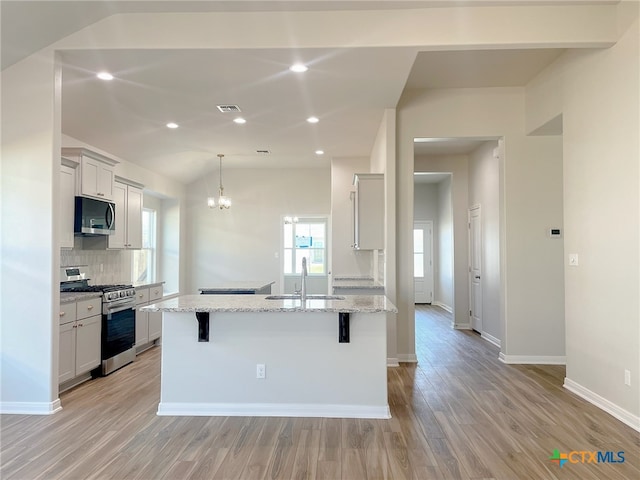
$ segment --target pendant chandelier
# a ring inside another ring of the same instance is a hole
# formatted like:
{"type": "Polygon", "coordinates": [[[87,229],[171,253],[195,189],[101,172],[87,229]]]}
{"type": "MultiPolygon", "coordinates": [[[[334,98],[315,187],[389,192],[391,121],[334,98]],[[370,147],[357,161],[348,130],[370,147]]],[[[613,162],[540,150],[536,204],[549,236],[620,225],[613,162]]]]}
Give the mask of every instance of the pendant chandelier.
{"type": "MultiPolygon", "coordinates": [[[[221,209],[229,209],[231,205],[231,199],[224,195],[224,188],[222,182],[222,159],[224,156],[224,154],[218,154],[219,162],[219,188],[217,202],[217,206],[221,209]]],[[[207,198],[207,205],[211,208],[216,208],[216,199],[211,196],[207,198]]]]}

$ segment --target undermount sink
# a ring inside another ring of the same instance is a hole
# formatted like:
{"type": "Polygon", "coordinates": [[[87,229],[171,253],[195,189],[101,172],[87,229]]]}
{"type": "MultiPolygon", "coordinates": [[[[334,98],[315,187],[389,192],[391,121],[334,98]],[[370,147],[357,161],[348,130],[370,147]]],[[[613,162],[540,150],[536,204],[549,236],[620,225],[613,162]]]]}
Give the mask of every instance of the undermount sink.
{"type": "MultiPolygon", "coordinates": [[[[344,296],[328,295],[316,294],[310,295],[305,296],[307,300],[344,300],[345,298],[344,296]]],[[[297,294],[289,294],[287,295],[271,295],[266,297],[267,300],[300,300],[301,296],[297,294]]]]}

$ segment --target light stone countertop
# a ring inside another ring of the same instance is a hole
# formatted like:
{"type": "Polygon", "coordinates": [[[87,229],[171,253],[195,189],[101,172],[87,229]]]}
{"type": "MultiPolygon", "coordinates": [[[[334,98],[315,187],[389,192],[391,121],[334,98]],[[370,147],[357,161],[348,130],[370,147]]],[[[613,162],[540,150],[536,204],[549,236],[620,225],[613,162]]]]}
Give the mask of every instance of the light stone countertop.
{"type": "Polygon", "coordinates": [[[60,292],[60,304],[71,303],[98,297],[102,297],[102,292],[60,292]]]}
{"type": "Polygon", "coordinates": [[[263,295],[186,295],[156,303],[142,308],[141,311],[158,312],[263,312],[298,312],[311,313],[315,312],[358,313],[377,313],[384,312],[397,313],[397,309],[384,295],[345,295],[343,300],[331,300],[308,298],[303,305],[300,299],[269,300],[263,295]]]}

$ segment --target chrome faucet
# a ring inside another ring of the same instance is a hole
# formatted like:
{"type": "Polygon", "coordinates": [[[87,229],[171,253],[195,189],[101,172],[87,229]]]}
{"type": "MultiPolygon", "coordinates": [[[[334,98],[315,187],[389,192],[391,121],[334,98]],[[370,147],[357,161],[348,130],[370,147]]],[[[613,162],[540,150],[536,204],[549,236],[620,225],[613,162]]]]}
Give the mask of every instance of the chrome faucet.
{"type": "Polygon", "coordinates": [[[306,288],[306,280],[308,272],[307,271],[307,266],[306,257],[303,257],[302,260],[301,286],[300,293],[301,299],[303,302],[306,301],[306,297],[307,293],[306,288]]]}

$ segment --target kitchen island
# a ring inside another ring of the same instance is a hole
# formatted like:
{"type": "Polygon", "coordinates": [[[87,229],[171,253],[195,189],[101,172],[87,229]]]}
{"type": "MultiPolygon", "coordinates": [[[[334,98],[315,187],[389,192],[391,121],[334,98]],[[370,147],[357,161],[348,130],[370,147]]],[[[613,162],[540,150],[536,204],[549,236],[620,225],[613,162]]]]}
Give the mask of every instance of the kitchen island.
{"type": "Polygon", "coordinates": [[[285,298],[260,295],[186,295],[149,306],[143,310],[163,312],[163,330],[160,415],[337,417],[342,418],[390,418],[387,391],[386,314],[397,312],[396,308],[384,295],[364,296],[347,296],[330,299],[309,297],[304,302],[298,298],[285,298]]]}

